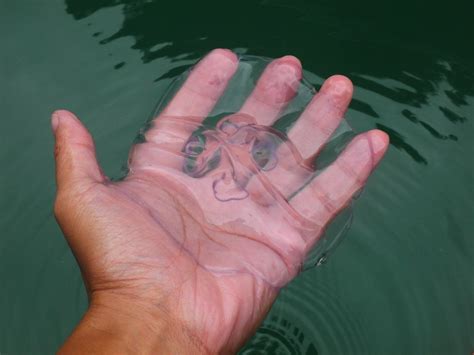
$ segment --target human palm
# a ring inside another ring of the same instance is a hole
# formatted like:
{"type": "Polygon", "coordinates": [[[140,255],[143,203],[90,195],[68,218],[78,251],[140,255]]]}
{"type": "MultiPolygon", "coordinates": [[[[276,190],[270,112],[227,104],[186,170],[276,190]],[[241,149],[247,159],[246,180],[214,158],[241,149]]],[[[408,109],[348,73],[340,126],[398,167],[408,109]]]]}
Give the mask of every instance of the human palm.
{"type": "Polygon", "coordinates": [[[328,79],[288,134],[288,139],[269,127],[295,95],[301,76],[301,66],[296,58],[287,56],[274,61],[265,70],[252,93],[237,113],[221,119],[215,128],[202,132],[200,139],[194,134],[221,96],[238,65],[238,58],[230,51],[214,50],[197,65],[179,91],[145,134],[145,142],[135,145],[130,155],[129,173],[123,181],[111,182],[103,175],[96,161],[92,139],[80,122],[67,111],[56,111],[53,121],[57,142],[57,165],[58,194],[55,210],[59,222],[81,267],[90,298],[111,294],[152,304],[177,321],[210,352],[235,351],[263,319],[280,288],[297,275],[305,256],[318,240],[327,225],[361,187],[386,150],[388,140],[385,134],[375,130],[359,135],[348,145],[335,162],[314,179],[310,164],[340,122],[352,96],[352,86],[348,79],[337,75],[328,79]]]}

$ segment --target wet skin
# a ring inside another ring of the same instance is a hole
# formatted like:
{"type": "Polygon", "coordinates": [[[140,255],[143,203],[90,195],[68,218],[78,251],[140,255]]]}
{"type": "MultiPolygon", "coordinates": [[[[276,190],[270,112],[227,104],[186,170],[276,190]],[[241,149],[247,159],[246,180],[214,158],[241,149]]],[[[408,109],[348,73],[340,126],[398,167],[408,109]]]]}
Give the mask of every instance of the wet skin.
{"type": "Polygon", "coordinates": [[[267,313],[280,288],[297,275],[306,254],[318,240],[327,225],[363,185],[386,151],[389,139],[385,133],[375,130],[358,135],[329,167],[311,181],[311,163],[342,119],[352,96],[352,83],[341,75],[329,78],[285,138],[269,128],[295,94],[301,77],[301,65],[295,57],[285,56],[270,63],[239,112],[221,120],[215,129],[204,132],[205,144],[192,135],[212,109],[238,66],[238,59],[231,51],[219,49],[211,52],[195,67],[183,86],[145,134],[145,142],[134,146],[130,154],[129,175],[121,182],[111,182],[102,172],[96,160],[93,141],[87,130],[72,113],[61,110],[53,113],[52,124],[56,139],[57,184],[56,217],[80,266],[90,299],[90,307],[84,318],[62,348],[62,353],[86,352],[151,353],[234,353],[248,339],[267,313]]]}

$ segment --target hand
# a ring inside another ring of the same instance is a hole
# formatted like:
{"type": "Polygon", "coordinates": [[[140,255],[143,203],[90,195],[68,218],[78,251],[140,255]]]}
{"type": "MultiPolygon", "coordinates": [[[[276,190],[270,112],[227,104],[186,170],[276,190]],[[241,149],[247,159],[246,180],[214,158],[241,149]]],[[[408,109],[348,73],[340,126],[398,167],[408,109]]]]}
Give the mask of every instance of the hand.
{"type": "Polygon", "coordinates": [[[310,163],[340,122],[352,97],[352,84],[346,77],[334,76],[328,79],[288,134],[291,143],[283,141],[273,152],[278,161],[271,169],[265,169],[270,159],[259,162],[249,156],[248,145],[264,142],[274,133],[265,127],[272,124],[294,95],[301,76],[301,65],[295,57],[287,56],[273,61],[265,70],[252,93],[239,112],[220,121],[216,130],[206,132],[206,151],[200,152],[199,141],[190,137],[214,106],[238,66],[238,58],[230,51],[218,49],[211,52],[197,65],[179,91],[145,134],[146,142],[135,145],[130,156],[128,176],[121,182],[111,182],[102,172],[96,160],[93,141],[87,130],[71,112],[57,110],[51,119],[56,140],[57,192],[55,215],[80,266],[90,300],[90,309],[61,351],[70,353],[86,348],[88,353],[106,351],[116,353],[222,353],[235,352],[255,330],[268,311],[280,288],[296,276],[306,254],[317,241],[326,226],[362,186],[387,149],[388,139],[385,133],[375,130],[357,136],[331,165],[316,178],[308,182],[310,163]],[[186,160],[196,152],[192,167],[186,167],[186,160]]]}

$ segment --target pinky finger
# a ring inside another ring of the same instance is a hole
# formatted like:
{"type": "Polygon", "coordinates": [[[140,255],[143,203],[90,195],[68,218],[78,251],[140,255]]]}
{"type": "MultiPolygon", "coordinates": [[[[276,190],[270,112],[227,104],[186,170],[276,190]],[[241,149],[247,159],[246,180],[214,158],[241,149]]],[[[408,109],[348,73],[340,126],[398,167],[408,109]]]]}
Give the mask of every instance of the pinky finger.
{"type": "Polygon", "coordinates": [[[377,130],[373,130],[356,136],[353,140],[333,163],[295,196],[290,200],[290,204],[302,215],[324,228],[329,221],[331,220],[350,202],[353,195],[363,187],[367,179],[383,156],[388,146],[389,138],[384,132],[377,130]]]}

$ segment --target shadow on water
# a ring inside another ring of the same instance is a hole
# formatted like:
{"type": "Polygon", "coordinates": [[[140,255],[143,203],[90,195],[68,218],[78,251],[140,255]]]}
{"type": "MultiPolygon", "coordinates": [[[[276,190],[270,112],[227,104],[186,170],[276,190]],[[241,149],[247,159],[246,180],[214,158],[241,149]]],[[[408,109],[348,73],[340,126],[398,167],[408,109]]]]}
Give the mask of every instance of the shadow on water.
{"type": "MultiPolygon", "coordinates": [[[[457,11],[450,8],[431,5],[429,9],[406,2],[392,7],[373,1],[363,7],[346,2],[339,4],[328,1],[310,3],[300,0],[261,1],[256,5],[254,1],[246,0],[231,4],[215,1],[186,3],[176,12],[176,4],[161,1],[129,0],[66,0],[67,12],[73,15],[75,19],[83,19],[103,8],[121,5],[125,20],[120,29],[109,37],[101,38],[102,31],[92,33],[103,44],[125,37],[134,37],[133,48],[139,51],[145,64],[159,57],[166,57],[177,60],[189,59],[196,60],[214,47],[227,47],[242,50],[249,53],[274,57],[290,52],[304,60],[305,67],[324,78],[336,72],[350,75],[357,87],[377,93],[403,107],[396,119],[406,118],[435,138],[442,140],[456,140],[454,135],[440,133],[432,124],[418,118],[407,107],[419,108],[428,104],[430,96],[436,94],[440,81],[446,81],[450,87],[443,92],[449,98],[452,109],[440,105],[439,109],[446,119],[455,124],[462,123],[467,119],[455,109],[467,104],[466,97],[474,94],[470,71],[465,67],[473,57],[473,50],[464,44],[464,33],[458,23],[463,21],[463,15],[469,22],[467,13],[456,13],[451,16],[446,12],[457,11]],[[389,85],[374,78],[382,78],[403,84],[404,87],[389,85]]],[[[408,154],[418,163],[427,164],[427,159],[389,123],[380,123],[384,118],[368,103],[355,97],[351,108],[376,120],[371,124],[386,130],[390,134],[392,145],[408,154]]],[[[179,65],[155,80],[175,77],[190,65],[179,65]]],[[[115,69],[121,69],[126,63],[122,62],[115,65],[115,69]]]]}
{"type": "MultiPolygon", "coordinates": [[[[150,79],[156,81],[174,78],[186,70],[196,60],[215,47],[233,48],[236,52],[275,57],[290,53],[300,58],[308,71],[317,74],[309,79],[318,89],[323,79],[337,72],[349,76],[357,88],[351,109],[361,130],[379,128],[390,134],[392,147],[404,154],[399,165],[387,166],[387,180],[398,179],[399,189],[392,193],[384,186],[380,193],[394,211],[400,210],[400,220],[408,220],[407,203],[412,196],[416,197],[411,214],[418,216],[423,210],[420,196],[425,196],[425,186],[435,182],[436,164],[430,164],[451,145],[460,145],[467,140],[463,134],[472,116],[469,106],[474,95],[474,48],[466,43],[466,24],[471,23],[469,10],[460,6],[440,4],[418,4],[404,0],[392,4],[371,0],[363,3],[346,1],[261,0],[244,0],[237,2],[212,1],[179,3],[154,0],[66,0],[66,11],[76,19],[89,24],[93,38],[103,45],[122,38],[134,39],[132,46],[140,55],[143,63],[149,63],[159,58],[166,58],[176,64],[164,74],[150,79]],[[97,11],[114,6],[123,13],[123,21],[118,31],[112,34],[88,17],[97,11]],[[407,160],[416,163],[417,169],[406,173],[407,160]]],[[[339,349],[337,353],[369,354],[368,347],[379,340],[366,338],[364,317],[344,308],[344,302],[333,297],[334,291],[314,286],[310,275],[304,275],[297,292],[287,292],[279,299],[272,314],[243,353],[256,353],[256,348],[272,353],[319,354],[331,353],[328,349],[339,349]]],[[[431,312],[421,306],[426,304],[420,280],[409,281],[413,271],[397,272],[409,258],[395,259],[383,271],[372,271],[372,264],[356,260],[362,271],[375,275],[376,283],[391,287],[387,297],[383,292],[373,292],[381,306],[403,305],[392,318],[394,326],[387,333],[409,327],[419,339],[418,332],[429,328],[419,317],[424,310],[429,314],[445,314],[437,309],[431,312]],[[402,291],[403,280],[414,283],[402,291]],[[412,310],[413,316],[401,310],[412,310]]],[[[373,245],[374,255],[382,255],[381,266],[399,245],[409,246],[424,240],[417,235],[402,245],[402,240],[399,226],[386,225],[385,205],[374,203],[373,213],[380,213],[379,221],[374,217],[368,218],[366,235],[371,237],[378,222],[381,227],[379,235],[394,232],[394,247],[385,254],[375,247],[380,239],[361,249],[363,258],[373,245]]],[[[447,224],[459,236],[464,228],[458,216],[449,216],[447,224]]],[[[455,153],[449,153],[452,161],[444,162],[452,170],[458,168],[455,153]]],[[[120,70],[128,65],[120,59],[114,68],[120,70]]],[[[457,248],[465,249],[465,242],[455,240],[457,248]]],[[[407,229],[403,235],[411,238],[413,232],[407,229]]],[[[443,235],[440,244],[444,248],[447,238],[443,235]]],[[[387,320],[383,319],[377,327],[382,327],[387,320]]],[[[426,339],[435,339],[435,335],[426,335],[426,339]]],[[[435,202],[426,205],[440,208],[435,202]]],[[[429,233],[431,247],[433,233],[429,233]]],[[[440,194],[429,194],[433,199],[440,194]]],[[[414,345],[406,341],[407,348],[414,345]]],[[[433,246],[428,252],[437,251],[433,246]]]]}

